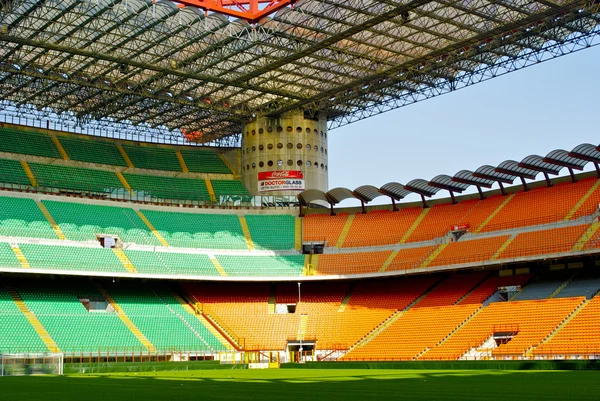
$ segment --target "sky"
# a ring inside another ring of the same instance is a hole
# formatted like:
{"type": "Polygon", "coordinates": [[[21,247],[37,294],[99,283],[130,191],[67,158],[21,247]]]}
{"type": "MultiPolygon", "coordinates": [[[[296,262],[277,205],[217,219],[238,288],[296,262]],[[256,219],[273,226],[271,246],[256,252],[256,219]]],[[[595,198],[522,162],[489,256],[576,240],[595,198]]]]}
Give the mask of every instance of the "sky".
{"type": "MultiPolygon", "coordinates": [[[[342,187],[353,189],[361,185],[370,184],[378,187],[392,181],[404,184],[415,178],[429,180],[439,174],[453,175],[463,169],[475,170],[483,164],[497,165],[507,159],[519,161],[531,154],[546,155],[549,151],[560,148],[569,150],[582,143],[600,144],[600,74],[600,45],[551,60],[447,94],[410,105],[330,131],[328,135],[329,161],[329,188],[342,187]]],[[[435,198],[448,197],[448,191],[440,191],[435,198]]],[[[406,201],[420,199],[418,195],[411,195],[406,201]]],[[[389,199],[379,198],[379,203],[389,203],[389,199]]],[[[357,201],[350,200],[343,203],[349,206],[357,201]]],[[[590,162],[585,170],[594,169],[590,162]]],[[[561,175],[569,173],[564,168],[561,175]]]]}

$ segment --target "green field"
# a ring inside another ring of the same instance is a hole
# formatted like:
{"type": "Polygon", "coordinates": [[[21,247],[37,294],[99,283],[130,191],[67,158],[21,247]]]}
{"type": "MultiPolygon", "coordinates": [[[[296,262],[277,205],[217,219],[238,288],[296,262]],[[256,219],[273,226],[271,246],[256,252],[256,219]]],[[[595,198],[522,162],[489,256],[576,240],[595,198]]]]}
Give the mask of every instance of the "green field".
{"type": "Polygon", "coordinates": [[[46,401],[143,400],[306,400],[310,401],[329,400],[503,400],[600,400],[600,371],[567,371],[419,370],[338,370],[284,369],[279,370],[202,370],[174,372],[118,373],[102,374],[75,374],[60,376],[0,377],[0,399],[7,401],[21,401],[42,400],[46,401]]]}

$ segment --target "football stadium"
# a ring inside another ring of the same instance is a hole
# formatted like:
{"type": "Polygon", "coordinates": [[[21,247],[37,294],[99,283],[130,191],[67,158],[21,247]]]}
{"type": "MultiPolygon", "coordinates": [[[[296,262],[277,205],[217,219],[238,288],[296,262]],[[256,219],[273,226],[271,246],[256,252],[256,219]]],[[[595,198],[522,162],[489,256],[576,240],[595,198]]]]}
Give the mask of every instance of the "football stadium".
{"type": "Polygon", "coordinates": [[[533,154],[473,168],[466,154],[463,169],[423,179],[416,171],[411,180],[350,188],[330,185],[328,136],[349,124],[522,69],[600,44],[600,3],[596,0],[271,0],[0,0],[0,387],[5,400],[205,399],[403,399],[410,400],[547,399],[598,400],[600,389],[600,142],[593,132],[586,142],[533,154]]]}

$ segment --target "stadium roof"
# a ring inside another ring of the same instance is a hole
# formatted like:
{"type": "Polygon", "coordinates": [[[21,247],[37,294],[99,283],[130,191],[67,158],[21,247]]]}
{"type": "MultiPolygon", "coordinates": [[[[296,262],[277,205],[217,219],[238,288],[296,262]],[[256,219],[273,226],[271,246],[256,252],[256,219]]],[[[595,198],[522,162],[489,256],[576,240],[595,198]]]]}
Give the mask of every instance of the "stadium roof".
{"type": "MultiPolygon", "coordinates": [[[[0,110],[30,110],[89,125],[99,121],[201,132],[200,143],[241,133],[241,125],[258,115],[275,116],[287,111],[303,111],[308,117],[327,116],[330,128],[334,128],[597,44],[599,13],[598,1],[524,0],[404,0],[310,0],[273,2],[276,13],[269,16],[255,10],[258,21],[241,15],[251,22],[167,1],[133,0],[13,0],[0,2],[0,110]]],[[[184,3],[208,7],[209,1],[191,0],[184,3]]],[[[234,4],[220,1],[213,4],[234,4]]]]}
{"type": "Polygon", "coordinates": [[[452,177],[445,175],[438,175],[429,181],[422,179],[413,179],[405,185],[396,182],[388,183],[378,189],[370,184],[359,187],[353,191],[345,188],[335,188],[326,193],[321,191],[312,189],[299,193],[298,198],[301,206],[308,207],[312,202],[319,201],[329,203],[331,208],[345,199],[354,198],[360,200],[364,211],[364,205],[379,196],[384,195],[390,197],[395,208],[395,202],[400,200],[412,193],[420,195],[423,201],[424,206],[426,206],[425,198],[433,196],[441,190],[447,190],[450,194],[453,204],[455,200],[454,193],[461,193],[470,186],[476,186],[482,200],[484,196],[481,188],[491,188],[496,181],[505,195],[503,183],[511,184],[518,177],[522,180],[524,189],[528,190],[525,179],[535,180],[539,173],[543,173],[549,187],[552,184],[547,174],[558,175],[563,168],[567,168],[573,182],[577,181],[573,170],[582,170],[588,163],[592,162],[600,179],[600,146],[588,144],[582,144],[577,146],[570,152],[560,149],[551,151],[543,158],[536,155],[527,156],[520,162],[509,160],[500,163],[498,167],[487,165],[481,166],[474,172],[467,170],[461,170],[452,177]]]}

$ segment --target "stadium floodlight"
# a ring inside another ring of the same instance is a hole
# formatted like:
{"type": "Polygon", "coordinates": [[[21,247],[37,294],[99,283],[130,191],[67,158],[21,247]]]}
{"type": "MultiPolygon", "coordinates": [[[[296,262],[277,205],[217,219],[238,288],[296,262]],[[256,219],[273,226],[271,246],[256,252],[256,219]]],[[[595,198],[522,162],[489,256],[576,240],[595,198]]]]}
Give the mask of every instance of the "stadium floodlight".
{"type": "Polygon", "coordinates": [[[59,375],[63,375],[64,363],[64,355],[61,353],[4,353],[0,355],[0,376],[13,376],[36,375],[48,374],[59,375]]]}

